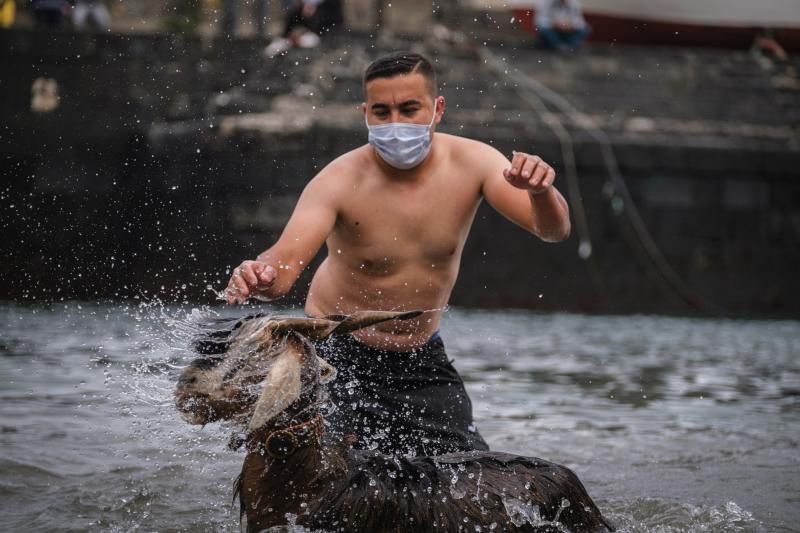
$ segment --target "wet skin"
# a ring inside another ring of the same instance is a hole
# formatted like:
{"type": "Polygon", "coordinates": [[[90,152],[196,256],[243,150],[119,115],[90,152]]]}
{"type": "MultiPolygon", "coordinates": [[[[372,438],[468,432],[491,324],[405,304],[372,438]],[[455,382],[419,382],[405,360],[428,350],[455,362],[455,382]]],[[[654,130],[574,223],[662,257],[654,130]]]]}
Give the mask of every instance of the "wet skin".
{"type": "MultiPolygon", "coordinates": [[[[505,217],[546,241],[561,241],[570,234],[568,206],[553,184],[556,172],[539,157],[515,151],[511,161],[486,143],[432,131],[432,145],[428,157],[414,169],[400,170],[390,167],[369,144],[350,151],[332,162],[307,184],[279,240],[254,260],[247,260],[234,270],[226,290],[228,303],[242,303],[254,294],[274,299],[285,295],[324,243],[329,251],[313,278],[304,309],[309,316],[347,314],[364,309],[403,310],[422,309],[429,310],[416,320],[386,323],[356,333],[360,341],[372,346],[394,350],[407,350],[422,344],[438,329],[440,318],[457,277],[462,250],[477,209],[483,197],[505,217]]],[[[432,95],[423,75],[413,73],[372,80],[366,85],[366,101],[361,107],[369,124],[399,122],[438,125],[445,111],[444,97],[432,95]]]]}

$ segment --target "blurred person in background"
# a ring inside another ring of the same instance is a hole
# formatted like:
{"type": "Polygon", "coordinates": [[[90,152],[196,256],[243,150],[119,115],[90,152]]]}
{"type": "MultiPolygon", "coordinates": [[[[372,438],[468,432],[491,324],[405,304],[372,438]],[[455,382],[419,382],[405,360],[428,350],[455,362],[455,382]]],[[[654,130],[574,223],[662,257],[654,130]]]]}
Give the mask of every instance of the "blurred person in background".
{"type": "Polygon", "coordinates": [[[76,30],[83,30],[87,28],[89,24],[101,31],[109,31],[111,27],[111,15],[102,0],[77,0],[72,15],[72,21],[76,30]]]}
{"type": "Polygon", "coordinates": [[[0,28],[8,28],[12,26],[14,22],[15,18],[16,11],[15,0],[0,0],[0,28]]]}
{"type": "Polygon", "coordinates": [[[775,37],[775,32],[770,28],[765,27],[757,30],[755,39],[751,47],[751,53],[758,59],[771,56],[781,61],[788,61],[788,55],[784,48],[779,43],[775,37]]]}
{"type": "Polygon", "coordinates": [[[34,17],[36,27],[40,29],[56,29],[60,28],[63,22],[63,18],[71,4],[65,0],[32,0],[31,5],[34,17]]]}
{"type": "Polygon", "coordinates": [[[339,27],[343,24],[342,0],[293,0],[287,11],[285,26],[282,37],[273,41],[264,51],[266,56],[273,57],[285,51],[294,46],[305,48],[313,48],[320,44],[320,36],[339,27]]]}
{"type": "Polygon", "coordinates": [[[578,0],[542,0],[536,12],[536,25],[539,35],[539,46],[560,52],[572,52],[578,49],[589,34],[591,29],[584,19],[581,6],[578,0]]]}

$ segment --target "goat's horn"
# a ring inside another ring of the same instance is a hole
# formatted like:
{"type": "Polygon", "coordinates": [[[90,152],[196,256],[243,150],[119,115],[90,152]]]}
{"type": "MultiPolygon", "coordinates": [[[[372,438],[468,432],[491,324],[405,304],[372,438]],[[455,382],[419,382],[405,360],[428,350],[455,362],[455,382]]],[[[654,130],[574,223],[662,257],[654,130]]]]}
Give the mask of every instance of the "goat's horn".
{"type": "Polygon", "coordinates": [[[337,325],[329,334],[342,334],[357,330],[390,320],[405,320],[417,317],[421,315],[424,311],[418,310],[406,312],[374,311],[362,311],[356,312],[348,316],[337,325]]]}
{"type": "Polygon", "coordinates": [[[289,331],[294,331],[314,340],[321,340],[333,334],[343,334],[393,319],[404,320],[414,318],[422,314],[421,310],[406,312],[374,311],[361,311],[348,315],[333,315],[323,318],[309,318],[299,317],[283,318],[276,322],[275,333],[285,333],[289,331]]]}
{"type": "Polygon", "coordinates": [[[275,330],[276,333],[286,333],[289,331],[294,331],[311,339],[316,340],[327,338],[339,325],[339,321],[332,320],[325,318],[312,318],[294,317],[282,319],[276,323],[275,330]]]}

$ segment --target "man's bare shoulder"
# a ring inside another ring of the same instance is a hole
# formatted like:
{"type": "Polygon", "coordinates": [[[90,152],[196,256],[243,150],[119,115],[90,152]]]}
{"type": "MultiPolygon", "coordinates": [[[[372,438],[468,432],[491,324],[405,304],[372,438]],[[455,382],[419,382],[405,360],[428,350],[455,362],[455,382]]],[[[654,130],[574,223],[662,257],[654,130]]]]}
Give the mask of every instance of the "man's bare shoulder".
{"type": "Polygon", "coordinates": [[[372,163],[369,155],[368,144],[354,149],[336,158],[327,165],[309,182],[309,186],[332,194],[340,191],[344,192],[353,190],[365,174],[365,169],[372,163]]]}
{"type": "Polygon", "coordinates": [[[492,146],[484,142],[469,138],[451,134],[437,133],[447,146],[452,155],[464,160],[476,160],[485,158],[488,154],[494,157],[504,157],[499,151],[492,146]]]}
{"type": "Polygon", "coordinates": [[[498,167],[503,167],[509,164],[506,157],[494,147],[484,142],[460,136],[442,133],[438,134],[448,147],[448,151],[451,159],[458,164],[474,170],[484,170],[490,172],[495,172],[498,167]]]}

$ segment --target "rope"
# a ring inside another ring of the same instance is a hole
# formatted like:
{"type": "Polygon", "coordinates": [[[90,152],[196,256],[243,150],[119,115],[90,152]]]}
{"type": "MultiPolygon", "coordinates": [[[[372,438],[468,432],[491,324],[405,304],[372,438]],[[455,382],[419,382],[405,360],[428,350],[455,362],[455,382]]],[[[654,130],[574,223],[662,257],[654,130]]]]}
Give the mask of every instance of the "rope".
{"type": "MultiPolygon", "coordinates": [[[[725,316],[727,312],[692,289],[669,264],[648,230],[633,200],[622,176],[608,135],[588,116],[581,112],[564,98],[533,78],[513,69],[504,61],[485,47],[478,47],[478,54],[483,63],[499,77],[508,77],[515,83],[514,88],[522,100],[538,113],[544,122],[558,138],[562,148],[570,200],[574,208],[576,227],[579,238],[578,255],[585,260],[591,258],[593,249],[590,238],[588,225],[578,183],[572,136],[557,115],[548,111],[545,100],[563,113],[575,124],[584,129],[598,144],[601,150],[602,158],[610,179],[603,191],[605,196],[612,206],[626,215],[631,226],[638,246],[642,249],[659,276],[687,305],[708,315],[725,316]]],[[[594,285],[599,286],[594,277],[599,276],[596,267],[590,270],[594,285]]]]}

